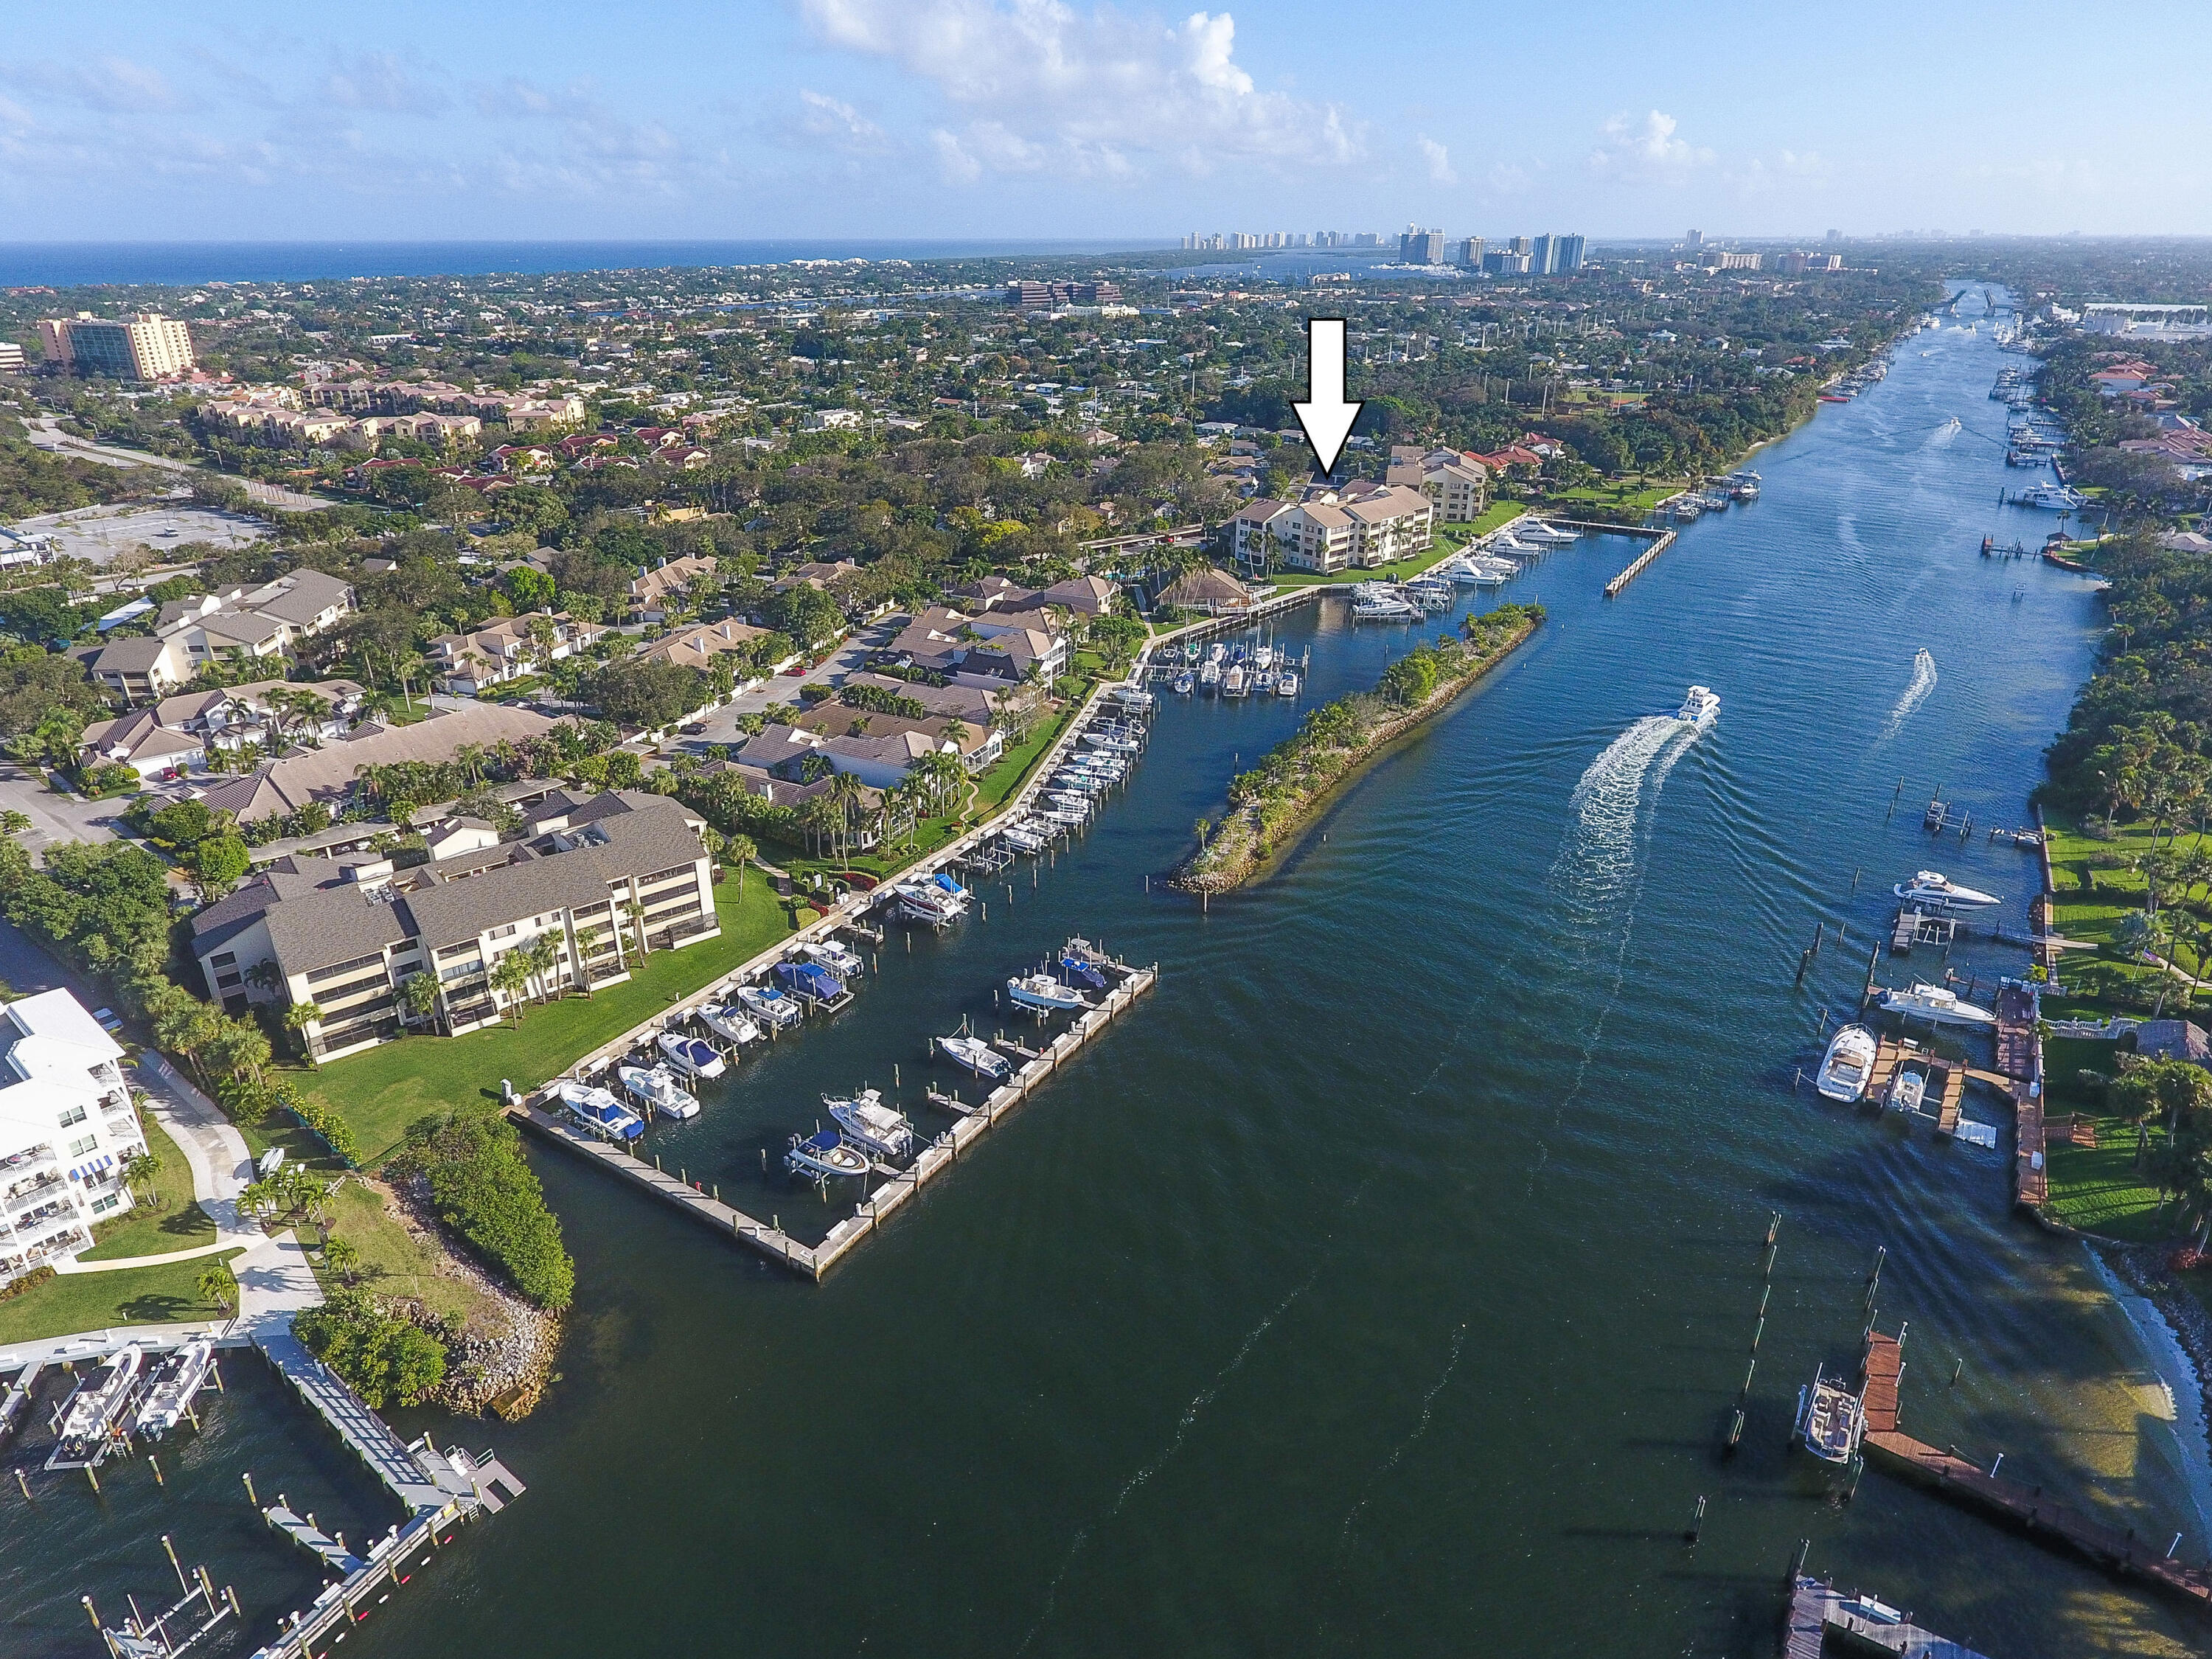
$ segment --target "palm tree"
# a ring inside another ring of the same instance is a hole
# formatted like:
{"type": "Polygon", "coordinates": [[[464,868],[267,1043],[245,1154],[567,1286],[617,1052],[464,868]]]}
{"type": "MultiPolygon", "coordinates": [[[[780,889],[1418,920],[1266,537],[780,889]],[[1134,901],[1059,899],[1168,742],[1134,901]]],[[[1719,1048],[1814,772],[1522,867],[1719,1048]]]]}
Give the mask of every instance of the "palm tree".
{"type": "Polygon", "coordinates": [[[520,1024],[523,995],[530,978],[531,969],[524,951],[517,950],[506,952],[495,960],[487,976],[492,988],[507,995],[508,1007],[517,1025],[520,1024]]]}
{"type": "Polygon", "coordinates": [[[427,1022],[434,1017],[439,1001],[439,982],[434,975],[424,970],[410,975],[398,985],[398,1000],[404,1016],[416,1023],[427,1022]]]}
{"type": "Polygon", "coordinates": [[[836,826],[841,864],[849,860],[849,834],[856,814],[860,811],[866,787],[857,776],[848,773],[840,772],[832,776],[828,794],[836,805],[836,826]]]}
{"type": "Polygon", "coordinates": [[[597,953],[606,937],[605,931],[595,924],[583,923],[574,928],[575,979],[590,998],[594,993],[589,959],[597,953]]]}
{"type": "Polygon", "coordinates": [[[468,781],[469,787],[473,790],[480,782],[483,766],[489,752],[483,744],[471,743],[459,745],[454,752],[453,761],[461,769],[468,781]]]}
{"type": "Polygon", "coordinates": [[[282,977],[281,971],[274,959],[264,958],[246,970],[243,975],[246,983],[258,989],[272,991],[282,977]]]}
{"type": "Polygon", "coordinates": [[[319,1004],[311,1000],[294,1004],[288,1007],[283,1017],[283,1022],[287,1028],[301,1039],[303,1048],[311,1060],[317,1057],[305,1034],[305,1029],[308,1024],[319,1023],[323,1018],[323,1011],[319,1004]]]}
{"type": "Polygon", "coordinates": [[[738,876],[738,896],[742,902],[744,893],[745,866],[758,856],[757,845],[751,837],[741,833],[732,833],[725,838],[724,856],[735,864],[738,876]]]}
{"type": "Polygon", "coordinates": [[[218,1261],[203,1270],[197,1281],[197,1288],[202,1300],[216,1306],[228,1316],[235,1306],[238,1287],[234,1273],[226,1261],[218,1261]]]}
{"type": "Polygon", "coordinates": [[[541,998],[550,995],[552,975],[559,963],[560,950],[555,936],[549,933],[541,935],[521,951],[541,998]]]}
{"type": "Polygon", "coordinates": [[[649,942],[645,931],[645,914],[641,902],[634,895],[623,905],[623,913],[635,928],[641,960],[650,954],[649,942]]]}

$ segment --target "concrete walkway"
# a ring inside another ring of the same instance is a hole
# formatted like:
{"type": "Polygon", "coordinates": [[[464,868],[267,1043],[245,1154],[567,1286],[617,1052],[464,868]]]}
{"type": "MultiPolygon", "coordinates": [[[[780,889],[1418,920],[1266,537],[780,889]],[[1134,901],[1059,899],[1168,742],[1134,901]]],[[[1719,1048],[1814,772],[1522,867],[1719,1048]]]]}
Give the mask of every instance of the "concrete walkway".
{"type": "Polygon", "coordinates": [[[58,1276],[81,1275],[157,1266],[191,1260],[240,1248],[240,1241],[218,1238],[215,1243],[165,1254],[88,1261],[75,1261],[52,1263],[58,1276]]]}

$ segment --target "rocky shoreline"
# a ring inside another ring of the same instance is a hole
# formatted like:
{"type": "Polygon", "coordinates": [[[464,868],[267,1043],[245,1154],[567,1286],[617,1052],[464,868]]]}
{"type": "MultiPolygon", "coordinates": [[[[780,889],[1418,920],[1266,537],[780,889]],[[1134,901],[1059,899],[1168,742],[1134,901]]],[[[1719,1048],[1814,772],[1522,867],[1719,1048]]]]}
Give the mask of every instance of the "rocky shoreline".
{"type": "Polygon", "coordinates": [[[485,1320],[464,1322],[434,1314],[413,1297],[386,1297],[390,1308],[436,1336],[447,1347],[447,1376],[429,1401],[460,1415],[481,1416],[489,1412],[510,1421],[524,1416],[537,1404],[552,1375],[562,1328],[559,1317],[527,1302],[495,1279],[448,1235],[430,1208],[420,1177],[395,1185],[363,1178],[446,1275],[466,1284],[492,1310],[485,1320]]]}
{"type": "Polygon", "coordinates": [[[2212,1316],[2200,1298],[2181,1285],[2171,1263],[2172,1247],[2124,1244],[2098,1238],[2084,1241],[2119,1280],[2148,1301],[2174,1334],[2194,1373],[2202,1403],[2203,1421],[2212,1425],[2212,1316]]]}

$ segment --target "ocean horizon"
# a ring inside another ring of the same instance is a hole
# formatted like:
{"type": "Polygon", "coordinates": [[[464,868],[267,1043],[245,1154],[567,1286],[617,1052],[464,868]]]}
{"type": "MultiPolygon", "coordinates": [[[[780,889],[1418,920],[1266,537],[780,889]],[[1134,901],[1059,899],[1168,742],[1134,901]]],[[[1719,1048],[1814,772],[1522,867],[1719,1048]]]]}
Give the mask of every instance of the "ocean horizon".
{"type": "Polygon", "coordinates": [[[193,284],[204,283],[341,280],[353,277],[465,276],[772,264],[805,259],[914,260],[1155,252],[1171,246],[1164,239],[1066,240],[792,238],[744,240],[346,240],[343,241],[0,241],[0,288],[193,284]]]}

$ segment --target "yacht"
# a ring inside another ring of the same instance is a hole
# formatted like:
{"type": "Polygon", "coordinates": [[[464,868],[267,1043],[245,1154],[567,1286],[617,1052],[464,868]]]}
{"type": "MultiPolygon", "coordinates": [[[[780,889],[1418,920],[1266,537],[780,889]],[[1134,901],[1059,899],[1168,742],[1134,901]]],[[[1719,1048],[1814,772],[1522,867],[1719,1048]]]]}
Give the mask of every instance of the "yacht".
{"type": "Polygon", "coordinates": [[[872,1167],[865,1152],[846,1143],[836,1129],[823,1129],[809,1136],[792,1135],[785,1159],[786,1167],[791,1173],[805,1175],[821,1182],[833,1177],[865,1176],[872,1167]]]}
{"type": "Polygon", "coordinates": [[[106,1449],[108,1439],[137,1383],[143,1360],[143,1351],[133,1341],[106,1359],[100,1370],[82,1383],[68,1401],[57,1428],[57,1448],[49,1466],[76,1466],[97,1460],[106,1449]]]}
{"type": "Polygon", "coordinates": [[[1252,656],[1252,664],[1255,670],[1264,672],[1273,667],[1275,660],[1275,651],[1272,645],[1262,643],[1255,647],[1252,656]]]}
{"type": "Polygon", "coordinates": [[[1039,813],[1040,817],[1050,823],[1068,828],[1079,826],[1087,822],[1089,815],[1087,811],[1068,808],[1048,804],[1039,813]]]}
{"type": "Polygon", "coordinates": [[[811,961],[786,961],[774,964],[771,971],[780,991],[802,1004],[836,1004],[847,996],[845,985],[823,965],[811,961]]]}
{"type": "Polygon", "coordinates": [[[149,1389],[131,1431],[139,1439],[157,1440],[172,1432],[188,1411],[191,1401],[204,1385],[214,1364],[215,1347],[210,1338],[201,1337],[191,1340],[159,1361],[149,1381],[149,1389]]]}
{"type": "Polygon", "coordinates": [[[1915,981],[1905,991],[1886,990],[1881,1000],[1884,1010],[1905,1018],[1924,1019],[1937,1024],[1988,1026],[1995,1024],[1996,1017],[1989,1010],[1964,1001],[1948,988],[1915,981]]]}
{"type": "Polygon", "coordinates": [[[641,1137],[645,1127],[643,1119],[623,1105],[609,1089],[573,1079],[563,1079],[556,1085],[554,1093],[568,1115],[591,1133],[613,1141],[631,1141],[641,1137]]]}
{"type": "Polygon", "coordinates": [[[1826,1379],[1821,1369],[1816,1367],[1815,1382],[1802,1390],[1795,1426],[1795,1437],[1806,1449],[1826,1462],[1849,1465],[1857,1452],[1863,1429],[1863,1407],[1860,1397],[1846,1391],[1840,1384],[1826,1379]]]}
{"type": "Polygon", "coordinates": [[[617,1076],[631,1097],[659,1115],[681,1121],[698,1115],[701,1109],[697,1098],[683,1087],[670,1067],[658,1065],[649,1068],[625,1064],[618,1068],[617,1076]]]}
{"type": "Polygon", "coordinates": [[[1708,726],[1717,718],[1721,704],[1720,697],[1706,687],[1694,684],[1689,687],[1685,701],[1678,711],[1676,718],[1682,722],[1701,729],[1708,726]]]}
{"type": "Polygon", "coordinates": [[[1245,668],[1242,664],[1232,664],[1224,675],[1219,693],[1225,697],[1241,697],[1249,695],[1245,668]]]}
{"type": "Polygon", "coordinates": [[[893,889],[898,915],[903,919],[940,928],[958,919],[962,913],[960,905],[949,894],[930,884],[916,882],[900,884],[893,889]]]}
{"type": "Polygon", "coordinates": [[[1296,697],[1299,690],[1299,676],[1293,671],[1285,669],[1278,675],[1274,687],[1275,695],[1284,697],[1296,697]]]}
{"type": "Polygon", "coordinates": [[[1422,621],[1424,614],[1419,606],[1401,599],[1376,598],[1356,599],[1350,612],[1354,619],[1398,622],[1422,621]]]}
{"type": "Polygon", "coordinates": [[[1928,1079],[1924,1070],[1910,1069],[1901,1063],[1895,1073],[1883,1103],[1885,1109],[1917,1113],[1924,1110],[1928,1079]]]}
{"type": "Polygon", "coordinates": [[[1990,907],[2002,903],[2000,897],[1952,882],[1941,872],[1923,870],[1917,872],[1910,881],[1894,885],[1893,891],[1899,899],[1910,902],[1960,907],[1990,907]]]}
{"type": "Polygon", "coordinates": [[[1547,523],[1537,521],[1519,523],[1513,527],[1517,538],[1541,544],[1563,545],[1579,539],[1576,532],[1563,531],[1547,523]]]}
{"type": "Polygon", "coordinates": [[[1000,832],[1000,839],[1007,845],[1022,853],[1034,854],[1043,852],[1049,843],[1046,837],[1022,824],[1010,826],[1000,832]]]}
{"type": "Polygon", "coordinates": [[[1112,688],[1105,694],[1105,697],[1125,709],[1139,712],[1149,710],[1154,706],[1155,699],[1152,694],[1133,685],[1121,685],[1112,688]]]}
{"type": "Polygon", "coordinates": [[[709,1079],[724,1074],[727,1066],[721,1054],[703,1039],[672,1031],[663,1031],[656,1040],[656,1045],[665,1060],[677,1069],[696,1079],[709,1079]]]}
{"type": "Polygon", "coordinates": [[[738,1004],[749,1013],[774,1030],[796,1025],[805,1018],[805,1011],[799,1005],[772,987],[744,985],[735,988],[733,994],[738,1004]]]}
{"type": "Polygon", "coordinates": [[[955,1035],[937,1036],[934,1040],[936,1047],[950,1059],[977,1075],[994,1081],[1004,1079],[1011,1071],[1010,1062],[982,1040],[965,1032],[955,1035]]]}
{"type": "Polygon", "coordinates": [[[1861,1100],[1869,1085],[1877,1050],[1876,1038],[1863,1026],[1850,1024],[1839,1029],[1831,1041],[1815,1076],[1816,1089],[1823,1097],[1848,1103],[1861,1100]]]}
{"type": "MultiPolygon", "coordinates": [[[[1094,726],[1085,729],[1081,734],[1083,741],[1110,753],[1134,755],[1141,750],[1141,744],[1134,738],[1115,729],[1094,726]]],[[[1241,679],[1241,666],[1233,666],[1224,678],[1224,690],[1226,690],[1228,679],[1231,675],[1241,679]]]]}
{"type": "Polygon", "coordinates": [[[883,1104],[879,1092],[870,1088],[850,1098],[823,1096],[823,1103],[847,1139],[863,1151],[888,1158],[903,1158],[911,1153],[915,1138],[911,1123],[896,1110],[883,1104]]]}
{"type": "Polygon", "coordinates": [[[697,1011],[701,1023],[712,1033],[733,1045],[739,1046],[762,1040],[764,1034],[740,1009],[716,1004],[708,1004],[697,1011]]]}
{"type": "Polygon", "coordinates": [[[1010,978],[1006,985],[1007,995],[1015,1005],[1042,1012],[1081,1012],[1090,1006],[1080,993],[1043,973],[1029,975],[1010,978]]]}
{"type": "Polygon", "coordinates": [[[857,953],[831,940],[820,939],[801,945],[801,951],[836,975],[848,980],[865,972],[866,963],[857,953]]]}
{"type": "Polygon", "coordinates": [[[2070,512],[2078,510],[2088,505],[2088,498],[2078,491],[2063,484],[2046,483],[2035,486],[2014,498],[2018,504],[2026,507],[2070,512]]]}

